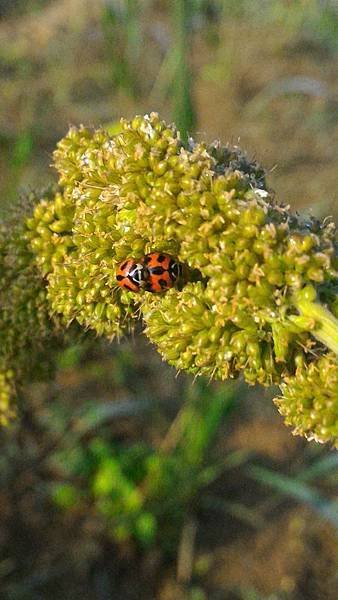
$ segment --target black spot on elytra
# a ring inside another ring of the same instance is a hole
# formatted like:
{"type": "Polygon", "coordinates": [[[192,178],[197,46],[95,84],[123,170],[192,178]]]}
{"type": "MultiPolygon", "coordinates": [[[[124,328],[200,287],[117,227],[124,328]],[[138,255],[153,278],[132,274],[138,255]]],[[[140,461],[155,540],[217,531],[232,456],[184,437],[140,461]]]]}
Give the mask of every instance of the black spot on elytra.
{"type": "Polygon", "coordinates": [[[166,256],[162,254],[158,254],[160,255],[157,258],[158,262],[162,263],[164,260],[165,262],[166,256]]]}
{"type": "Polygon", "coordinates": [[[159,282],[160,287],[163,289],[167,287],[167,282],[163,279],[159,279],[158,284],[159,282]]]}
{"type": "Polygon", "coordinates": [[[151,260],[151,257],[147,256],[145,256],[143,260],[143,264],[147,265],[151,260]]]}
{"type": "Polygon", "coordinates": [[[119,281],[122,281],[124,278],[125,277],[121,275],[117,275],[116,279],[119,281]]]}
{"type": "Polygon", "coordinates": [[[165,271],[163,267],[160,266],[158,267],[151,268],[151,274],[156,275],[162,275],[165,271]]]}
{"type": "Polygon", "coordinates": [[[121,270],[124,270],[126,267],[128,263],[128,261],[125,261],[120,267],[121,270]]]}

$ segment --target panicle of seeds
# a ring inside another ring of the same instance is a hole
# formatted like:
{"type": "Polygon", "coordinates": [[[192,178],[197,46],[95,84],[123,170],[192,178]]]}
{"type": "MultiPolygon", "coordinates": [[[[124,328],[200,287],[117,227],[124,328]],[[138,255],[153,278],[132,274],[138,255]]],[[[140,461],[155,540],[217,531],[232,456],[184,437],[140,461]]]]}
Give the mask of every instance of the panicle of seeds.
{"type": "Polygon", "coordinates": [[[14,409],[10,402],[10,398],[14,395],[16,384],[32,374],[35,367],[40,369],[40,363],[41,353],[57,329],[57,322],[50,319],[46,285],[42,278],[27,235],[28,231],[25,222],[28,213],[32,211],[38,199],[31,193],[21,203],[1,224],[0,229],[0,383],[0,421],[4,422],[12,416],[14,409]]]}
{"type": "Polygon", "coordinates": [[[337,359],[334,353],[329,352],[322,355],[308,364],[302,359],[296,370],[295,375],[286,377],[281,386],[282,396],[274,400],[280,413],[284,416],[286,424],[294,428],[294,434],[304,436],[310,440],[313,439],[320,442],[332,441],[338,448],[338,392],[337,359]]]}
{"type": "Polygon", "coordinates": [[[74,211],[74,207],[71,201],[63,194],[58,190],[52,199],[41,199],[33,210],[33,214],[26,219],[26,238],[30,245],[31,249],[35,254],[37,263],[43,276],[47,276],[52,271],[54,267],[63,262],[64,257],[73,250],[72,230],[73,226],[74,211]]]}
{"type": "MultiPolygon", "coordinates": [[[[278,406],[298,433],[326,440],[335,438],[334,427],[326,431],[324,421],[318,415],[318,428],[310,427],[308,418],[301,408],[305,392],[296,405],[293,399],[303,389],[295,383],[303,372],[316,390],[319,360],[332,361],[331,355],[316,337],[319,316],[309,318],[297,308],[297,296],[305,291],[315,300],[334,311],[337,301],[335,283],[337,274],[336,229],[330,220],[303,219],[291,213],[289,207],[279,205],[266,187],[264,171],[236,147],[224,146],[218,142],[210,145],[190,139],[184,144],[175,126],[166,124],[156,113],[122,121],[122,132],[112,135],[102,129],[72,128],[53,153],[61,190],[51,199],[43,199],[27,222],[27,238],[43,275],[47,278],[48,298],[52,312],[60,314],[66,323],[76,320],[84,327],[113,338],[130,329],[140,314],[146,323],[145,333],[167,360],[179,370],[224,379],[242,374],[249,384],[281,384],[284,395],[278,406]],[[115,277],[118,264],[130,256],[137,260],[154,250],[173,254],[184,266],[185,282],[163,294],[153,295],[143,291],[133,294],[117,287],[115,277]],[[300,421],[291,416],[297,413],[300,421]]],[[[328,385],[328,395],[332,398],[335,390],[328,385]]],[[[330,419],[338,420],[332,408],[330,419]]],[[[318,405],[313,401],[312,414],[318,405]]]]}

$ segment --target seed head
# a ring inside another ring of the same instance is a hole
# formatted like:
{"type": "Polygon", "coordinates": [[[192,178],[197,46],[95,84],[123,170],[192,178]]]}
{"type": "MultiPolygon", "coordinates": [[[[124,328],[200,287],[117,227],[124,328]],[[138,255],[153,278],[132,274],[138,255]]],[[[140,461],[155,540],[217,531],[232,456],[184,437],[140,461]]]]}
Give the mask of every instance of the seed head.
{"type": "MultiPolygon", "coordinates": [[[[217,142],[209,145],[190,139],[184,144],[175,126],[167,124],[155,113],[127,121],[122,120],[122,131],[114,136],[101,129],[72,128],[58,145],[54,158],[62,190],[52,200],[41,200],[28,224],[30,245],[43,275],[47,277],[49,302],[53,313],[61,314],[66,324],[75,319],[83,326],[112,338],[129,329],[141,314],[146,324],[145,333],[158,348],[164,358],[179,370],[224,379],[243,374],[248,384],[282,384],[287,391],[302,369],[313,382],[314,357],[325,356],[325,348],[314,336],[318,324],[315,319],[299,313],[295,300],[296,294],[308,294],[333,311],[337,303],[335,287],[336,276],[335,227],[330,220],[303,219],[291,213],[289,207],[279,205],[266,187],[264,172],[256,162],[252,162],[236,147],[224,146],[217,142]],[[138,261],[153,250],[171,254],[182,263],[185,276],[178,286],[162,294],[153,295],[146,291],[134,294],[117,287],[115,276],[119,264],[130,256],[138,261]]],[[[322,433],[295,427],[300,433],[319,437],[322,433]]],[[[330,424],[328,439],[335,431],[330,424]]],[[[333,388],[329,386],[328,393],[332,399],[333,388]]]]}
{"type": "Polygon", "coordinates": [[[287,377],[281,386],[282,396],[274,400],[280,413],[284,416],[286,424],[292,426],[294,434],[304,436],[310,440],[313,439],[319,442],[331,441],[338,448],[338,392],[337,357],[332,353],[327,353],[308,363],[302,360],[296,370],[295,375],[287,377]]]}
{"type": "Polygon", "coordinates": [[[16,384],[33,372],[35,361],[39,362],[38,355],[43,349],[57,327],[56,321],[50,320],[46,286],[39,271],[34,254],[30,246],[29,235],[30,231],[26,226],[27,213],[32,212],[36,197],[31,193],[0,225],[0,381],[1,397],[0,420],[3,422],[12,416],[14,410],[10,404],[10,399],[15,390],[14,379],[16,384]]]}

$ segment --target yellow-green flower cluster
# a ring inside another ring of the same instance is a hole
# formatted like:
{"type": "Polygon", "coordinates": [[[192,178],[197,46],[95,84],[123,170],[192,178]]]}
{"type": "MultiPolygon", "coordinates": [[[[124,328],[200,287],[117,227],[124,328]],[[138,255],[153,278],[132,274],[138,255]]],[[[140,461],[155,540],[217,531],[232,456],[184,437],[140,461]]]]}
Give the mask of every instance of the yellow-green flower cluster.
{"type": "Polygon", "coordinates": [[[102,130],[72,129],[58,145],[54,156],[63,192],[57,196],[54,204],[42,201],[29,221],[31,245],[43,273],[48,278],[48,298],[53,311],[62,315],[67,323],[73,320],[111,338],[124,332],[141,313],[146,324],[145,334],[156,344],[164,358],[178,369],[223,379],[243,374],[248,383],[277,384],[295,375],[300,362],[309,365],[313,357],[323,353],[323,346],[313,337],[318,323],[298,314],[296,296],[307,288],[324,303],[333,307],[336,296],[333,289],[335,274],[334,224],[329,221],[303,220],[291,215],[288,207],[279,206],[266,189],[263,170],[255,163],[251,163],[240,150],[216,143],[208,145],[190,140],[184,144],[174,126],[168,126],[156,113],[146,116],[122,122],[122,132],[114,136],[102,130]],[[184,265],[184,285],[157,296],[144,291],[134,295],[117,287],[115,277],[118,264],[130,256],[138,260],[145,254],[155,250],[172,254],[184,265]]]}
{"type": "Polygon", "coordinates": [[[28,375],[31,376],[36,361],[39,362],[38,356],[51,336],[55,325],[49,318],[49,307],[46,288],[36,264],[34,255],[30,248],[30,243],[26,236],[27,232],[25,224],[26,212],[31,209],[36,200],[31,194],[14,213],[8,216],[7,220],[1,223],[0,230],[0,376],[0,419],[2,423],[11,416],[13,410],[10,405],[10,399],[14,392],[14,379],[19,382],[28,375]]]}
{"type": "Polygon", "coordinates": [[[182,361],[186,349],[190,358],[185,367],[197,372],[220,377],[236,376],[241,370],[249,383],[271,384],[280,382],[281,377],[294,372],[296,356],[313,349],[314,341],[309,333],[290,324],[289,316],[296,312],[293,303],[293,294],[311,282],[325,282],[334,277],[333,264],[333,229],[331,224],[327,224],[315,234],[307,230],[294,231],[294,223],[289,221],[288,211],[262,199],[260,194],[247,189],[242,190],[243,178],[239,173],[218,178],[208,196],[209,201],[218,207],[210,220],[201,218],[205,207],[202,194],[198,203],[189,210],[189,220],[195,215],[194,226],[188,227],[181,243],[179,257],[191,266],[199,269],[205,283],[198,291],[197,298],[201,313],[208,313],[209,326],[200,323],[190,308],[191,298],[185,303],[185,294],[173,294],[162,299],[146,297],[143,309],[149,337],[159,346],[165,358],[173,361],[174,337],[180,352],[179,368],[184,368],[182,361]],[[157,322],[168,319],[167,315],[174,315],[170,327],[171,345],[165,337],[165,333],[159,338],[157,322]],[[191,333],[200,327],[203,332],[195,346],[191,333]],[[174,311],[178,303],[180,310],[174,311]]]}
{"type": "Polygon", "coordinates": [[[64,195],[57,191],[52,199],[42,199],[33,211],[33,215],[26,219],[26,226],[28,230],[26,236],[31,248],[36,256],[37,263],[41,271],[44,276],[48,275],[59,263],[63,261],[64,256],[72,249],[73,244],[72,237],[72,233],[74,210],[73,204],[64,195]]]}
{"type": "MultiPolygon", "coordinates": [[[[184,147],[175,128],[166,124],[154,114],[147,118],[136,117],[131,123],[124,122],[122,134],[111,136],[103,130],[91,131],[83,127],[71,129],[66,137],[59,143],[54,155],[55,165],[59,172],[63,193],[56,196],[55,203],[43,201],[36,207],[33,218],[26,221],[30,231],[32,248],[44,275],[48,275],[48,296],[53,311],[62,314],[67,323],[75,319],[81,324],[109,337],[120,334],[130,326],[130,318],[135,312],[135,299],[129,294],[116,289],[116,266],[128,256],[138,258],[155,247],[179,257],[180,251],[180,239],[170,234],[170,228],[177,225],[173,212],[180,211],[179,204],[192,193],[188,188],[193,185],[196,200],[202,191],[210,189],[210,181],[236,161],[243,166],[243,180],[250,184],[262,185],[263,173],[259,167],[248,162],[238,149],[223,148],[215,143],[208,152],[205,145],[190,142],[188,149],[184,147]]],[[[181,238],[184,239],[186,227],[181,227],[181,238]]]]}
{"type": "Polygon", "coordinates": [[[338,391],[337,358],[334,353],[327,353],[307,365],[303,360],[299,365],[294,376],[287,377],[281,387],[283,397],[274,400],[280,412],[285,418],[286,424],[294,427],[294,434],[301,435],[320,442],[333,441],[338,448],[338,391]]]}

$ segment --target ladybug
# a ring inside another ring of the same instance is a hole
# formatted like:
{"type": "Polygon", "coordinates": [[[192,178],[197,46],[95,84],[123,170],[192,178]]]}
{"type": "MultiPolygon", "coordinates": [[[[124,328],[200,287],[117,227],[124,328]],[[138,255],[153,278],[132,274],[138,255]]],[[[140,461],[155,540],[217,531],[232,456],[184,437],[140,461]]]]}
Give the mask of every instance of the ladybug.
{"type": "Polygon", "coordinates": [[[159,252],[153,252],[146,255],[142,260],[142,264],[144,265],[146,273],[144,290],[154,293],[163,292],[173,287],[179,280],[182,274],[182,265],[170,255],[159,252]]]}
{"type": "Polygon", "coordinates": [[[117,281],[119,286],[129,291],[138,292],[145,287],[146,283],[147,275],[148,275],[147,271],[141,263],[137,262],[133,259],[129,258],[119,265],[116,276],[117,281]]]}

